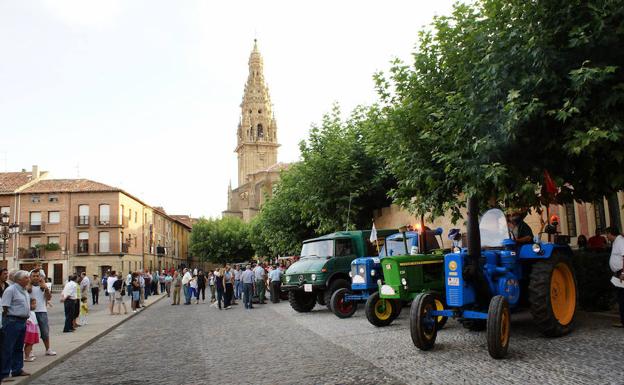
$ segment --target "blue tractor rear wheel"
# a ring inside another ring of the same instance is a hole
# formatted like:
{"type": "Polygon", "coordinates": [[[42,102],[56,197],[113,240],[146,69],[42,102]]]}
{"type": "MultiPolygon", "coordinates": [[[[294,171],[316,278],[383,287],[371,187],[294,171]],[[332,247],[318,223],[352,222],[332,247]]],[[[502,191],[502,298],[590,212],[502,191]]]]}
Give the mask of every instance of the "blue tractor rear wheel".
{"type": "Polygon", "coordinates": [[[436,317],[429,314],[431,311],[436,310],[435,297],[430,294],[426,293],[417,295],[413,301],[410,311],[410,332],[412,340],[415,346],[422,350],[431,350],[435,344],[435,342],[437,335],[438,323],[436,317]]]}

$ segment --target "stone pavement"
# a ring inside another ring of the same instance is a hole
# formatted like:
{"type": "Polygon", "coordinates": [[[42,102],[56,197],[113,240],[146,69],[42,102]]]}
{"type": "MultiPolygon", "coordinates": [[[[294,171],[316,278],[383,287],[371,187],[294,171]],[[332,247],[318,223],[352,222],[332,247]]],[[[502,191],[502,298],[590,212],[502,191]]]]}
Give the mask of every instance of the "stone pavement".
{"type": "Polygon", "coordinates": [[[621,365],[621,353],[624,349],[624,330],[610,327],[611,319],[595,317],[587,313],[580,313],[577,330],[569,336],[556,339],[544,339],[533,329],[529,314],[513,315],[510,356],[503,360],[492,360],[487,353],[484,332],[468,332],[452,319],[438,337],[438,343],[433,351],[421,352],[414,347],[409,336],[408,307],[393,325],[385,328],[376,328],[369,324],[361,309],[350,319],[341,320],[319,305],[313,312],[305,314],[295,313],[287,303],[262,305],[248,312],[240,305],[223,312],[206,304],[172,307],[169,301],[161,301],[121,325],[97,343],[91,345],[33,381],[34,384],[206,384],[454,384],[624,384],[618,369],[621,365]]]}
{"type": "MultiPolygon", "coordinates": [[[[111,330],[134,315],[138,315],[142,312],[133,313],[130,307],[129,296],[124,296],[128,315],[110,315],[108,309],[108,297],[102,294],[99,299],[99,305],[91,305],[91,298],[89,298],[89,307],[88,324],[80,327],[73,333],[63,333],[64,317],[64,305],[59,302],[60,294],[53,292],[52,307],[48,309],[48,315],[50,326],[51,349],[57,352],[57,356],[45,356],[45,348],[42,341],[34,346],[33,351],[37,358],[34,362],[24,362],[24,371],[31,373],[32,377],[36,377],[50,368],[63,361],[83,347],[92,343],[100,336],[111,330]]],[[[15,379],[9,384],[23,384],[31,381],[31,377],[20,377],[15,379]]],[[[161,295],[150,296],[146,302],[147,307],[161,299],[161,295]]]]}

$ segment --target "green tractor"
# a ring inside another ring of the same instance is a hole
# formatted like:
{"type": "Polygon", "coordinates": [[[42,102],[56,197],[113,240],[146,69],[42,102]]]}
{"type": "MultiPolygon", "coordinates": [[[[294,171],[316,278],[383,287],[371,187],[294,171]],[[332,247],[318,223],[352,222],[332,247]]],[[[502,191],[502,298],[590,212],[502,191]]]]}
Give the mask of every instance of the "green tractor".
{"type": "MultiPolygon", "coordinates": [[[[345,231],[332,233],[321,237],[304,241],[300,259],[288,268],[283,278],[282,290],[288,292],[288,296],[291,307],[298,312],[310,312],[317,303],[327,306],[331,312],[331,297],[338,289],[351,287],[351,262],[358,257],[371,256],[378,256],[376,246],[369,241],[371,231],[365,230],[363,231],[345,231]]],[[[377,235],[382,238],[395,233],[397,230],[378,230],[377,235]]]]}
{"type": "MultiPolygon", "coordinates": [[[[365,313],[368,320],[373,326],[381,327],[389,325],[400,315],[403,303],[411,303],[418,294],[429,293],[435,298],[435,304],[438,310],[444,310],[444,299],[441,293],[444,293],[444,253],[435,237],[442,234],[441,227],[434,231],[428,230],[424,232],[406,231],[408,229],[402,228],[400,233],[387,237],[381,252],[381,269],[383,273],[383,281],[378,281],[379,290],[369,296],[365,306],[365,313]],[[425,248],[419,248],[419,242],[426,246],[425,248]],[[425,242],[420,242],[418,238],[423,238],[425,242]],[[427,250],[432,250],[428,254],[427,250]]],[[[440,317],[439,324],[443,325],[446,321],[446,317],[440,317]]]]}

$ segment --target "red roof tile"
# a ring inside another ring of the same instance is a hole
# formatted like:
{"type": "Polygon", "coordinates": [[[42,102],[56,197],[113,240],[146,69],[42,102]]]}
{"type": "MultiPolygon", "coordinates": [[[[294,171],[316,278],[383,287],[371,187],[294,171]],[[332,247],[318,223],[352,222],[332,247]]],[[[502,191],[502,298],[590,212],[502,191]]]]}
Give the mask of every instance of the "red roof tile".
{"type": "Polygon", "coordinates": [[[42,180],[21,191],[24,193],[50,193],[73,192],[122,192],[121,189],[86,179],[51,179],[47,180],[42,180]]]}
{"type": "Polygon", "coordinates": [[[7,172],[3,173],[0,173],[0,193],[9,193],[13,192],[22,186],[30,182],[31,181],[32,173],[30,172],[7,172]]]}

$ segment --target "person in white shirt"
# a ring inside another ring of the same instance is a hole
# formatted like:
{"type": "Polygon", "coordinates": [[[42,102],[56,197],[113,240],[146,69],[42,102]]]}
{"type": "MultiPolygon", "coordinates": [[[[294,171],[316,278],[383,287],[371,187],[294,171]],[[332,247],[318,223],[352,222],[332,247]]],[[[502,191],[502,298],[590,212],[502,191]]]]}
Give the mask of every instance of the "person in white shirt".
{"type": "Polygon", "coordinates": [[[615,327],[624,328],[624,247],[624,238],[617,227],[612,226],[606,229],[607,238],[612,244],[612,249],[609,264],[613,274],[611,281],[615,287],[620,316],[620,322],[612,324],[615,327]]]}
{"type": "Polygon", "coordinates": [[[61,296],[61,300],[64,304],[65,318],[65,323],[63,333],[74,332],[73,321],[76,317],[75,312],[75,306],[77,299],[77,293],[78,285],[76,282],[77,276],[73,275],[69,277],[69,278],[63,289],[61,296]]]}
{"type": "Polygon", "coordinates": [[[81,295],[83,296],[87,295],[90,290],[91,286],[91,284],[90,280],[86,274],[86,272],[82,272],[81,274],[80,287],[81,291],[81,295]]]}
{"type": "Polygon", "coordinates": [[[109,295],[109,309],[110,315],[114,315],[113,309],[115,302],[115,294],[116,290],[113,286],[114,284],[117,280],[116,272],[115,271],[111,271],[109,276],[107,280],[107,291],[109,295]]]}
{"type": "Polygon", "coordinates": [[[40,333],[40,335],[46,349],[46,355],[53,356],[57,353],[50,349],[49,328],[47,305],[46,305],[51,298],[51,293],[45,282],[45,279],[40,276],[39,270],[32,270],[30,274],[31,278],[30,296],[36,299],[36,307],[34,311],[40,333]]]}
{"type": "Polygon", "coordinates": [[[183,289],[185,298],[185,305],[189,305],[191,304],[190,291],[190,282],[192,278],[192,276],[190,272],[186,267],[183,271],[184,272],[182,280],[183,289]]]}

